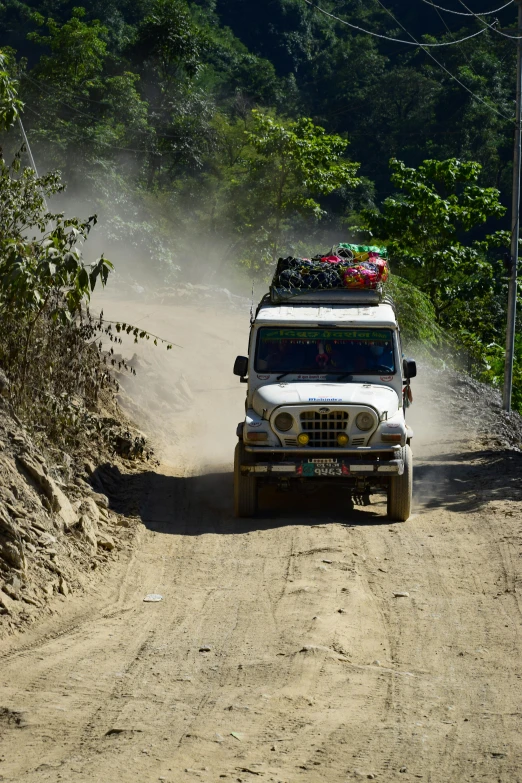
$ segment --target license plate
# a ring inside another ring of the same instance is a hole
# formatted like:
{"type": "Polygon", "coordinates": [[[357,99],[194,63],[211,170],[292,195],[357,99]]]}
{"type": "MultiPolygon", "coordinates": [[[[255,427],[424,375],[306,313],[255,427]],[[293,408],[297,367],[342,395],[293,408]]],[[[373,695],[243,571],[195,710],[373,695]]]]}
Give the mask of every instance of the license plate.
{"type": "Polygon", "coordinates": [[[312,460],[313,461],[303,463],[302,468],[302,476],[307,477],[334,476],[338,476],[342,475],[342,466],[336,461],[330,461],[322,459],[312,460]]]}

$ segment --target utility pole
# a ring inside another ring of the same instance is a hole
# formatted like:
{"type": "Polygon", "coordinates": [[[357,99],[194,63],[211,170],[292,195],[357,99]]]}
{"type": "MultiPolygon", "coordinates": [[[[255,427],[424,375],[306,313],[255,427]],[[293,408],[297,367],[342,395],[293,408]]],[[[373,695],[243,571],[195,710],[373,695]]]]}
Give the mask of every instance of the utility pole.
{"type": "Polygon", "coordinates": [[[503,395],[503,408],[506,412],[511,410],[516,317],[517,295],[517,284],[520,208],[521,160],[521,151],[522,87],[522,0],[516,0],[518,8],[517,73],[516,104],[516,119],[514,149],[513,170],[511,250],[511,257],[508,304],[505,365],[503,395]]]}
{"type": "MultiPolygon", "coordinates": [[[[38,173],[33,155],[20,115],[18,115],[18,122],[19,126],[26,148],[31,164],[37,178],[38,178],[38,173]]],[[[47,201],[42,190],[42,196],[44,207],[47,213],[49,210],[47,201]]]]}
{"type": "Polygon", "coordinates": [[[20,116],[19,114],[17,119],[19,126],[25,145],[30,161],[32,167],[35,172],[37,178],[38,177],[38,173],[29,142],[20,116]]]}

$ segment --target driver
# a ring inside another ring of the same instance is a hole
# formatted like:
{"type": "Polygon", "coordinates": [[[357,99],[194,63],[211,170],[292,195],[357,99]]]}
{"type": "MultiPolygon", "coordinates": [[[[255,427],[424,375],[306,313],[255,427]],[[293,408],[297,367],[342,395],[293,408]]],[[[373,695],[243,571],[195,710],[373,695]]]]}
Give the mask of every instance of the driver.
{"type": "Polygon", "coordinates": [[[392,348],[390,342],[380,342],[371,344],[368,360],[368,369],[380,368],[393,372],[394,365],[392,348]]]}
{"type": "Polygon", "coordinates": [[[273,372],[284,371],[293,369],[294,358],[291,343],[287,340],[280,340],[277,346],[269,346],[269,352],[264,359],[259,359],[259,369],[266,371],[273,372]]]}

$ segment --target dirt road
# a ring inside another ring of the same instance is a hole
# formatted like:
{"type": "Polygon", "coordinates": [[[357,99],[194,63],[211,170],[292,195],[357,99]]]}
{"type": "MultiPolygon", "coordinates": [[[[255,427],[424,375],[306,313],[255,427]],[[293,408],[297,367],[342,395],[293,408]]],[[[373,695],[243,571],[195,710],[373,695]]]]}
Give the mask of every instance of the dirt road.
{"type": "Polygon", "coordinates": [[[65,600],[60,614],[0,647],[0,780],[104,782],[266,781],[339,783],[354,779],[448,783],[475,781],[511,783],[522,779],[522,756],[520,555],[522,532],[519,454],[485,450],[471,435],[447,431],[435,415],[436,395],[432,383],[417,382],[411,424],[417,429],[415,453],[416,514],[405,524],[388,524],[382,502],[348,514],[330,497],[265,496],[256,520],[233,520],[231,463],[235,425],[241,418],[244,390],[231,375],[232,358],[244,348],[248,316],[233,313],[219,320],[211,313],[136,306],[135,319],[184,345],[177,353],[147,355],[141,378],[141,403],[150,401],[149,419],[159,421],[169,462],[149,474],[121,477],[102,470],[99,478],[113,488],[112,503],[121,511],[137,501],[144,526],[132,560],[119,563],[110,581],[93,594],[65,600]],[[175,414],[168,417],[163,402],[182,371],[184,377],[175,414]],[[143,603],[149,592],[163,595],[161,603],[143,603]]]}

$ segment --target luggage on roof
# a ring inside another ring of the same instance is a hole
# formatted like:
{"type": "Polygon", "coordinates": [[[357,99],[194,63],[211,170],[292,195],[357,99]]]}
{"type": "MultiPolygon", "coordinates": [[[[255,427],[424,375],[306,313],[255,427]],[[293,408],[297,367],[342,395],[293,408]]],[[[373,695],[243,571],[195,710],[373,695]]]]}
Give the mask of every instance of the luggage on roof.
{"type": "Polygon", "coordinates": [[[342,250],[350,250],[355,256],[362,255],[370,253],[375,253],[382,258],[387,259],[388,255],[386,247],[359,245],[347,243],[340,243],[337,247],[337,249],[342,250]]]}
{"type": "Polygon", "coordinates": [[[274,303],[291,300],[308,301],[335,301],[346,302],[348,296],[352,302],[373,302],[381,300],[382,287],[389,275],[388,263],[384,257],[385,249],[374,246],[365,246],[342,243],[324,255],[318,255],[311,259],[290,257],[279,259],[270,290],[271,298],[274,303]]]}

